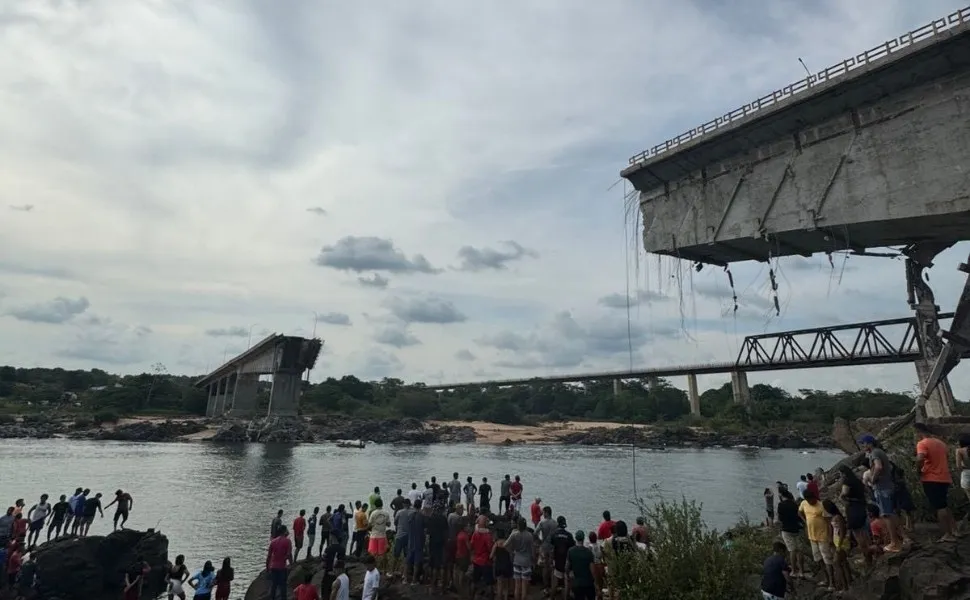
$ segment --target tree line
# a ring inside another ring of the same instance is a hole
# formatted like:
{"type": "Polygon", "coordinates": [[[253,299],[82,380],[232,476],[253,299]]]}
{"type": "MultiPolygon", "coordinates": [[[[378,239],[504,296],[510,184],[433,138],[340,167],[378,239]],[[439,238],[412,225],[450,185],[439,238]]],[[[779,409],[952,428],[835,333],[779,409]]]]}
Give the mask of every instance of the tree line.
{"type": "MultiPolygon", "coordinates": [[[[380,381],[363,381],[350,375],[305,385],[300,407],[304,414],[336,413],[363,418],[413,417],[419,419],[480,420],[506,424],[518,424],[569,419],[610,420],[634,423],[672,422],[691,419],[687,393],[662,379],[651,386],[646,381],[626,380],[616,395],[611,380],[593,381],[580,385],[537,382],[513,387],[466,388],[442,392],[431,391],[423,384],[406,384],[400,379],[386,378],[380,381]]],[[[121,376],[94,369],[88,371],[53,368],[17,368],[0,366],[0,412],[60,412],[69,413],[112,411],[118,414],[205,414],[207,395],[192,385],[199,377],[169,375],[161,371],[121,376]]],[[[730,383],[704,391],[700,398],[702,419],[713,423],[765,424],[778,422],[831,424],[835,417],[850,418],[896,416],[910,410],[914,401],[912,394],[874,389],[850,390],[835,392],[803,388],[794,393],[766,384],[751,385],[748,408],[734,404],[730,383]]],[[[268,405],[270,382],[260,382],[259,399],[263,406],[268,405]]]]}

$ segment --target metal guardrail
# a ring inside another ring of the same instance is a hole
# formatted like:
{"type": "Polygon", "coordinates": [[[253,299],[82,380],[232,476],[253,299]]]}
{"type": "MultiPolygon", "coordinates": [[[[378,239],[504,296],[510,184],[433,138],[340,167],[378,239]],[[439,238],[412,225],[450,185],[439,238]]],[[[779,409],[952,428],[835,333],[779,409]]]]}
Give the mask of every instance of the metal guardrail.
{"type": "Polygon", "coordinates": [[[835,80],[845,76],[856,69],[906,48],[918,42],[935,37],[954,27],[970,21],[970,5],[953,13],[864,52],[762,97],[735,110],[633,156],[629,160],[630,165],[638,164],[675,149],[679,146],[717,130],[768,107],[809,90],[818,84],[835,80]]]}

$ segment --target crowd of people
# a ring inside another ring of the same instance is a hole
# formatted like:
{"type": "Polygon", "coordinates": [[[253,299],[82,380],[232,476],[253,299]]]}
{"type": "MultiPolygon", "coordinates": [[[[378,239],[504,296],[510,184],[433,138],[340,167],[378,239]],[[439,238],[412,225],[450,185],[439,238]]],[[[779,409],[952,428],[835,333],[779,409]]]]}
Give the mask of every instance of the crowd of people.
{"type": "MultiPolygon", "coordinates": [[[[824,498],[819,486],[826,478],[822,469],[801,476],[793,494],[785,483],[777,482],[777,505],[771,487],[764,490],[768,526],[780,526],[781,540],[775,544],[774,553],[765,561],[762,583],[763,600],[776,600],[784,598],[794,579],[812,580],[832,591],[846,591],[853,579],[850,558],[854,551],[868,567],[879,554],[899,552],[911,539],[915,506],[902,469],[890,459],[875,437],[867,434],[858,440],[866,452],[861,478],[847,463],[838,466],[835,497],[824,498]]],[[[934,435],[926,424],[917,423],[916,465],[922,490],[930,509],[935,511],[941,534],[938,543],[954,542],[958,536],[955,519],[948,505],[948,494],[953,482],[948,463],[948,449],[946,443],[934,435]]],[[[961,486],[970,499],[970,436],[961,438],[955,456],[961,486]]]]}
{"type": "Polygon", "coordinates": [[[104,518],[104,510],[116,506],[113,522],[114,529],[123,528],[129,517],[133,504],[131,495],[120,489],[115,492],[114,499],[104,507],[102,503],[102,493],[91,494],[91,489],[78,487],[70,497],[65,494],[60,495],[57,502],[50,502],[50,494],[42,494],[36,503],[27,509],[24,498],[17,499],[0,518],[0,572],[3,576],[0,580],[0,589],[29,589],[33,584],[33,566],[30,554],[43,540],[47,542],[66,535],[83,537],[88,535],[91,525],[98,516],[104,518]]]}
{"type": "Polygon", "coordinates": [[[289,567],[303,556],[310,560],[316,552],[325,572],[322,591],[313,586],[309,578],[294,591],[296,600],[317,600],[323,592],[332,600],[349,599],[348,554],[359,558],[366,568],[362,600],[374,600],[383,573],[408,585],[424,585],[429,592],[450,590],[472,599],[482,594],[500,599],[524,600],[529,587],[538,582],[549,596],[580,600],[602,598],[610,583],[605,558],[612,554],[649,551],[649,534],[641,517],[632,529],[623,521],[614,521],[607,510],[596,532],[570,531],[565,516],[553,516],[553,510],[536,497],[530,506],[527,520],[522,506],[524,487],[520,477],[507,475],[500,481],[498,502],[493,513],[493,492],[486,476],[476,485],[471,476],[462,480],[457,472],[444,484],[432,476],[421,489],[415,481],[407,491],[400,488],[386,504],[378,486],[366,500],[350,504],[300,510],[289,528],[284,524],[284,512],[279,510],[270,525],[270,541],[266,558],[271,600],[289,598],[287,584],[289,567]]]}

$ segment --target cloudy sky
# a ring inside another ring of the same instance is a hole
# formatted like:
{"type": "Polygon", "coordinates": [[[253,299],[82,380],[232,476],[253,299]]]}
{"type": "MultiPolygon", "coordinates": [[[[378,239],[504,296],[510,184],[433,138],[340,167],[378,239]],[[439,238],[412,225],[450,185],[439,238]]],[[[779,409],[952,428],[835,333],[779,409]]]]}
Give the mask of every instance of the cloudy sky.
{"type": "MultiPolygon", "coordinates": [[[[799,56],[815,71],[961,7],[963,0],[682,1],[610,0],[343,2],[33,0],[0,5],[0,364],[141,371],[160,361],[170,372],[201,373],[269,332],[309,335],[315,325],[327,348],[312,377],[349,374],[434,382],[525,376],[733,360],[746,333],[909,315],[902,262],[886,259],[787,259],[778,273],[781,317],[772,310],[767,269],[758,263],[733,266],[741,306],[735,314],[725,273],[713,268],[699,272],[637,251],[635,226],[626,218],[619,174],[630,155],[804,76],[799,56]],[[627,288],[634,301],[627,321],[627,288]]],[[[751,380],[798,387],[911,389],[916,381],[912,366],[753,374],[751,380]]],[[[956,268],[968,249],[959,245],[940,259],[931,275],[941,307],[951,310],[963,282],[956,268]]],[[[958,397],[970,378],[970,366],[952,377],[958,397]]],[[[701,385],[721,385],[726,377],[707,377],[701,385]]]]}

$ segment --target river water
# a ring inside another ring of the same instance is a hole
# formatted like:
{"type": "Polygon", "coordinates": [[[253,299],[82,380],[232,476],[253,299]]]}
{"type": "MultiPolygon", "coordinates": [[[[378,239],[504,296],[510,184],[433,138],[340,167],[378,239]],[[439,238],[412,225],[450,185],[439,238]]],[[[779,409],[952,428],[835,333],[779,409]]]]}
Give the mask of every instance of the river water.
{"type": "MultiPolygon", "coordinates": [[[[682,495],[703,502],[705,521],[720,528],[732,525],[745,512],[755,520],[764,518],[762,490],[778,479],[793,485],[798,475],[820,466],[828,468],[844,455],[830,450],[808,454],[793,450],[725,449],[650,451],[618,447],[443,445],[407,447],[370,445],[361,451],[324,445],[220,445],[205,443],[173,443],[165,444],[56,440],[0,440],[0,502],[11,505],[16,498],[25,497],[29,506],[44,492],[55,498],[80,486],[103,492],[108,501],[118,487],[133,494],[134,506],[129,526],[138,529],[157,527],[170,538],[170,555],[184,554],[193,572],[209,559],[218,567],[223,556],[232,556],[237,576],[232,598],[242,597],[250,581],[262,569],[271,520],[277,509],[284,509],[288,524],[299,510],[361,500],[378,484],[387,503],[396,489],[437,476],[449,480],[453,471],[474,476],[477,483],[484,474],[494,486],[497,506],[497,483],[505,473],[522,476],[525,499],[531,501],[537,495],[558,514],[566,515],[571,530],[595,527],[604,509],[611,509],[614,518],[632,519],[637,513],[634,506],[634,469],[638,496],[677,499],[682,495]]],[[[101,534],[111,530],[111,513],[95,522],[90,533],[101,534]]]]}

